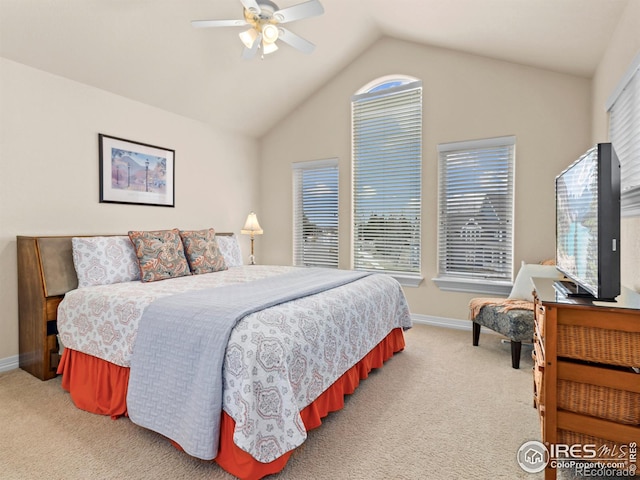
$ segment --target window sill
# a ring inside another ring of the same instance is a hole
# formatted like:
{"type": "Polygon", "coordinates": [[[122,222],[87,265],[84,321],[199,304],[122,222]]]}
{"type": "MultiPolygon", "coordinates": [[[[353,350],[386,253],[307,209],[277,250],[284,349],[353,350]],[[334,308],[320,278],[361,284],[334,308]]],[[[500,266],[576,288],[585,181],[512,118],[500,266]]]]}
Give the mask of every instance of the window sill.
{"type": "Polygon", "coordinates": [[[417,274],[401,273],[392,271],[376,270],[371,270],[363,269],[359,271],[361,271],[373,273],[377,273],[389,275],[395,279],[399,282],[401,286],[410,287],[418,287],[425,278],[417,274]]]}
{"type": "Polygon", "coordinates": [[[390,275],[398,281],[401,285],[407,287],[418,287],[424,278],[420,276],[413,276],[409,275],[395,274],[391,273],[390,275]]]}
{"type": "Polygon", "coordinates": [[[441,291],[456,292],[470,293],[479,294],[485,294],[495,296],[508,296],[513,286],[511,282],[498,281],[494,281],[483,279],[467,279],[451,277],[437,277],[432,279],[441,291]]]}

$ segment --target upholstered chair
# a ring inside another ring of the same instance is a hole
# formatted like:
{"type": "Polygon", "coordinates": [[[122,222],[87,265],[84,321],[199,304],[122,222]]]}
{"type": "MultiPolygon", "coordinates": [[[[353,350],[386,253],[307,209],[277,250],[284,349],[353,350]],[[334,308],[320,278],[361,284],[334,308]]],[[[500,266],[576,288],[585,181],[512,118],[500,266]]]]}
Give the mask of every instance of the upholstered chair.
{"type": "Polygon", "coordinates": [[[553,264],[527,264],[523,262],[508,298],[475,298],[470,301],[469,306],[473,329],[473,345],[478,346],[482,325],[510,339],[511,348],[512,367],[518,370],[520,362],[522,342],[530,343],[533,339],[534,323],[533,284],[531,278],[540,277],[560,278],[562,277],[553,264]]]}

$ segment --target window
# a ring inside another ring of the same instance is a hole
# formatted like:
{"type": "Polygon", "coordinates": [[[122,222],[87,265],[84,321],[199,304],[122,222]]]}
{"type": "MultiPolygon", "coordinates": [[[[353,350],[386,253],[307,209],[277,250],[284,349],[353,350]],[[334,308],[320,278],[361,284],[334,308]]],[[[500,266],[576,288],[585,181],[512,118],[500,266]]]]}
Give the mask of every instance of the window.
{"type": "Polygon", "coordinates": [[[381,79],[366,86],[352,98],[353,197],[353,268],[360,270],[390,272],[405,285],[418,285],[420,281],[421,261],[421,196],[422,130],[422,83],[416,79],[398,76],[381,79]]]}
{"type": "Polygon", "coordinates": [[[338,159],[334,159],[306,162],[293,163],[294,211],[294,265],[305,266],[338,267],[338,159]]]}
{"type": "Polygon", "coordinates": [[[609,137],[620,161],[621,169],[621,212],[623,216],[640,215],[640,53],[632,63],[631,67],[607,102],[607,109],[610,115],[609,120],[609,137]]]}
{"type": "Polygon", "coordinates": [[[474,141],[439,144],[439,220],[438,243],[438,278],[434,280],[441,289],[447,290],[502,294],[510,291],[512,277],[513,207],[515,136],[474,141]]]}

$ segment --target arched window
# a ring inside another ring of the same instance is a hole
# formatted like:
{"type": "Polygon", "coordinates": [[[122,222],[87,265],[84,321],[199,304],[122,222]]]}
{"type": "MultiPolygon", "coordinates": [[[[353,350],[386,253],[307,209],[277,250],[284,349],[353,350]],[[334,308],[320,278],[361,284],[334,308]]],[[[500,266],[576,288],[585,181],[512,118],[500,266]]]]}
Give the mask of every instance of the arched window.
{"type": "Polygon", "coordinates": [[[404,283],[416,285],[420,282],[421,263],[422,137],[422,81],[411,77],[394,75],[379,78],[362,87],[352,98],[353,204],[353,268],[361,270],[390,272],[404,283]]]}

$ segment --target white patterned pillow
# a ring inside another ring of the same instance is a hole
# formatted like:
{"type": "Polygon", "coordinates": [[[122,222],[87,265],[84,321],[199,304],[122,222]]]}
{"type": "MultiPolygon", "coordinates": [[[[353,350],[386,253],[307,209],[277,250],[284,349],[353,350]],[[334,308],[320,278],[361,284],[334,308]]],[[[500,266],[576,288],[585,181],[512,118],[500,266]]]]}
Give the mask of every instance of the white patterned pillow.
{"type": "Polygon", "coordinates": [[[508,298],[513,299],[518,299],[527,300],[531,302],[534,300],[532,295],[533,287],[531,279],[533,277],[550,278],[562,278],[562,274],[556,269],[555,265],[541,264],[526,264],[523,260],[521,266],[513,285],[512,290],[508,298]]]}
{"type": "Polygon", "coordinates": [[[109,237],[72,237],[72,250],[73,260],[78,279],[78,288],[84,287],[109,284],[140,280],[140,273],[137,259],[134,248],[128,236],[113,236],[109,237]]]}
{"type": "Polygon", "coordinates": [[[228,236],[216,235],[218,246],[225,260],[227,267],[243,266],[242,256],[238,240],[235,235],[228,236]]]}

